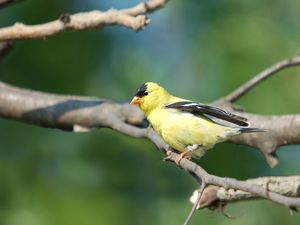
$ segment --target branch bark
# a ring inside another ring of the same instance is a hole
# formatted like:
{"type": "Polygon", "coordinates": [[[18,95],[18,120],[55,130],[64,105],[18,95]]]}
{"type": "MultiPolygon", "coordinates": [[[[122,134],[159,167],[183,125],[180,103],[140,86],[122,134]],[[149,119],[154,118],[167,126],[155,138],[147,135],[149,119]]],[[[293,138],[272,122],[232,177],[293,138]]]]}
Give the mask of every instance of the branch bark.
{"type": "Polygon", "coordinates": [[[153,0],[146,3],[141,3],[134,7],[128,9],[120,10],[116,10],[112,9],[105,12],[94,10],[96,11],[78,13],[73,15],[65,14],[61,15],[58,19],[51,22],[46,23],[38,25],[26,25],[19,22],[10,27],[2,28],[0,30],[0,41],[4,41],[8,40],[19,39],[45,38],[52,35],[62,32],[68,29],[81,30],[91,28],[99,28],[108,25],[119,25],[127,27],[137,31],[143,29],[151,21],[144,15],[140,15],[152,11],[153,11],[162,7],[166,4],[167,0],[153,0]]]}
{"type": "MultiPolygon", "coordinates": [[[[197,204],[197,209],[200,209],[208,207],[211,208],[217,208],[226,204],[239,201],[254,199],[261,198],[260,197],[252,193],[239,190],[231,189],[226,189],[223,187],[212,185],[207,186],[203,192],[202,196],[198,205],[197,204]]],[[[254,179],[250,179],[243,181],[247,183],[258,185],[262,187],[266,190],[276,193],[289,197],[300,197],[300,176],[287,176],[285,177],[262,177],[254,179]]],[[[190,199],[191,203],[195,204],[199,195],[196,189],[190,199]]]]}
{"type": "Polygon", "coordinates": [[[142,112],[128,104],[120,103],[115,103],[108,100],[90,97],[74,96],[69,96],[50,94],[14,87],[1,82],[0,83],[0,116],[11,119],[16,119],[25,122],[45,127],[62,129],[68,131],[76,131],[76,127],[83,127],[91,129],[101,127],[110,127],[114,129],[126,129],[126,125],[131,126],[130,135],[137,136],[140,129],[132,126],[143,122],[144,117],[142,112]],[[122,121],[122,125],[118,123],[122,121]]]}
{"type": "MultiPolygon", "coordinates": [[[[272,167],[276,166],[278,164],[279,160],[276,153],[280,146],[296,144],[300,144],[300,114],[286,115],[279,115],[281,116],[273,115],[267,116],[254,114],[243,112],[239,112],[239,116],[240,115],[248,118],[250,126],[260,128],[266,130],[266,132],[258,133],[249,133],[236,136],[230,139],[232,143],[248,145],[249,146],[260,150],[264,155],[269,165],[272,167]]],[[[238,113],[236,110],[231,110],[235,113],[238,113]]]]}

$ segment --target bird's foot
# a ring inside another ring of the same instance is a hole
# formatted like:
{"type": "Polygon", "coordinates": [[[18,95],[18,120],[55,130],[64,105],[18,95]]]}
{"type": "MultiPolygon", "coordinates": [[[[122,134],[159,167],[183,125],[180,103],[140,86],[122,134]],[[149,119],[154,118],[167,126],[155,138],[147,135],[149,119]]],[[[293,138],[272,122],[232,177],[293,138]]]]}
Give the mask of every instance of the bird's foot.
{"type": "Polygon", "coordinates": [[[175,160],[175,164],[176,162],[177,166],[180,166],[180,161],[184,158],[189,159],[187,160],[191,160],[191,156],[187,155],[190,151],[191,150],[189,150],[182,152],[175,160]]]}

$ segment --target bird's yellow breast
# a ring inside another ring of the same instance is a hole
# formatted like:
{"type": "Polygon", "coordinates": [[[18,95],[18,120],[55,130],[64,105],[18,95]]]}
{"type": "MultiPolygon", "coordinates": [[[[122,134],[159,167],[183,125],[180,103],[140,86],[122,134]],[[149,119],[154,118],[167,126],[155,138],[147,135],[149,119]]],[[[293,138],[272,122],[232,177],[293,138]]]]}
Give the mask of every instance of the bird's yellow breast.
{"type": "Polygon", "coordinates": [[[223,127],[216,124],[207,118],[203,116],[194,115],[188,112],[183,112],[176,109],[166,109],[162,110],[158,108],[152,111],[150,115],[148,115],[148,119],[151,124],[155,130],[159,133],[166,143],[175,149],[179,151],[187,151],[186,147],[189,145],[197,144],[204,150],[208,149],[214,146],[215,143],[225,140],[227,135],[230,130],[228,127],[223,127]]]}

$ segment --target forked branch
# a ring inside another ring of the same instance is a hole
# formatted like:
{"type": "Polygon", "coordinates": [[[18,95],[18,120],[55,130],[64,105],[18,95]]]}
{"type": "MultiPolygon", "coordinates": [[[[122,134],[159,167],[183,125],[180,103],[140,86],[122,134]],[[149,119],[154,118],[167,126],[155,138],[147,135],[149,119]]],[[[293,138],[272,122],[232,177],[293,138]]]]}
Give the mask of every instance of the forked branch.
{"type": "MultiPolygon", "coordinates": [[[[197,209],[206,208],[204,207],[214,208],[218,208],[232,202],[243,201],[253,199],[259,199],[260,197],[252,193],[234,189],[226,189],[223,187],[212,185],[208,185],[205,189],[200,200],[198,206],[197,204],[197,209]]],[[[283,177],[261,177],[253,179],[249,179],[244,181],[245,182],[258,185],[262,187],[266,190],[280,194],[289,197],[300,197],[300,176],[285,176],[283,177]]],[[[199,195],[196,189],[192,197],[191,195],[190,201],[195,204],[199,195]]]]}

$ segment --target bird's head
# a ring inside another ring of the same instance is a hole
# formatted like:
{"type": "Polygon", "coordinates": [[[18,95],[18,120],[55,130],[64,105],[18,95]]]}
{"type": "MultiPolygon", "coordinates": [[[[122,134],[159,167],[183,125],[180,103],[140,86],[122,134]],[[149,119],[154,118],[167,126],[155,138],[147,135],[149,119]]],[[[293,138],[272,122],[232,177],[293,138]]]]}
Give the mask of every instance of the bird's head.
{"type": "Polygon", "coordinates": [[[156,108],[164,105],[164,103],[168,101],[169,94],[168,93],[164,88],[155,83],[151,82],[146,82],[148,83],[144,83],[141,87],[137,89],[135,95],[130,104],[135,104],[139,106],[146,115],[150,113],[152,110],[156,108]]]}

